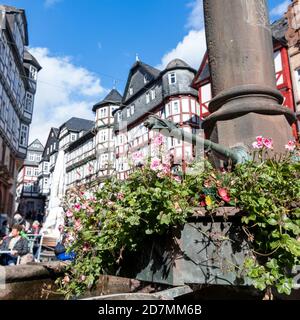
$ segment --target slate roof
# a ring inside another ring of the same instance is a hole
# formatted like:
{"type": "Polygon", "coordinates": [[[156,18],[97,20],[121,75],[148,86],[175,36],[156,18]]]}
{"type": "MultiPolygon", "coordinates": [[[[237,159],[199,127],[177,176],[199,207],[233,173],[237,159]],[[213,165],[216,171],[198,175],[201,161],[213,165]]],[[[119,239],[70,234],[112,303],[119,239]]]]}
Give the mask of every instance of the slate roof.
{"type": "Polygon", "coordinates": [[[36,139],[29,145],[27,150],[30,151],[34,151],[43,152],[44,148],[44,147],[41,142],[37,139],[36,139]],[[39,147],[33,147],[34,143],[35,144],[39,145],[39,147]]]}
{"type": "Polygon", "coordinates": [[[284,17],[276,21],[271,24],[271,28],[273,37],[274,38],[279,41],[286,43],[285,35],[288,29],[288,22],[286,18],[284,17]]]}
{"type": "Polygon", "coordinates": [[[107,104],[111,104],[120,105],[122,100],[122,96],[116,89],[112,89],[106,97],[101,101],[93,106],[93,109],[92,109],[94,112],[101,107],[107,105],[107,104]]]}
{"type": "Polygon", "coordinates": [[[187,63],[182,60],[177,58],[178,59],[174,59],[168,63],[165,69],[165,70],[169,70],[171,69],[183,67],[185,68],[190,67],[187,63]]]}
{"type": "Polygon", "coordinates": [[[87,131],[91,130],[94,126],[95,125],[94,121],[89,120],[75,117],[72,117],[62,125],[60,126],[60,130],[64,127],[66,127],[68,130],[76,132],[87,131]]]}
{"type": "Polygon", "coordinates": [[[29,63],[35,66],[38,70],[39,72],[42,68],[35,57],[26,49],[24,51],[24,61],[29,63]]]}

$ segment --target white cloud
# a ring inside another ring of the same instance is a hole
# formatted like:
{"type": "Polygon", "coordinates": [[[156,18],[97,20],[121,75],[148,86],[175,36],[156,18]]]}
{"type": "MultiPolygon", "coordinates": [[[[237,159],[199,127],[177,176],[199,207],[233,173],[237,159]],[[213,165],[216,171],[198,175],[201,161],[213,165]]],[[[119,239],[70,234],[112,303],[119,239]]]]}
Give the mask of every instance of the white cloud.
{"type": "Polygon", "coordinates": [[[275,7],[270,11],[270,15],[272,18],[284,16],[282,15],[287,11],[288,5],[292,2],[289,0],[285,0],[284,2],[275,7]]]}
{"type": "Polygon", "coordinates": [[[191,28],[188,33],[176,46],[176,47],[168,52],[162,57],[161,62],[157,67],[163,70],[169,62],[175,58],[179,58],[183,60],[189,64],[196,69],[198,69],[203,58],[204,54],[206,50],[206,43],[204,25],[203,4],[203,0],[195,0],[187,5],[192,9],[185,27],[191,28]]]}
{"type": "Polygon", "coordinates": [[[35,99],[33,119],[30,130],[30,141],[38,138],[44,145],[51,127],[58,127],[71,117],[80,117],[93,120],[94,116],[92,109],[93,104],[99,101],[107,91],[101,85],[100,79],[96,75],[84,68],[74,65],[70,57],[60,56],[53,56],[47,48],[31,48],[30,52],[37,58],[43,69],[39,72],[37,86],[37,91],[35,99]]]}
{"type": "Polygon", "coordinates": [[[196,30],[200,30],[204,28],[204,23],[203,4],[203,0],[196,0],[196,1],[189,3],[188,6],[192,8],[192,11],[189,16],[188,19],[186,26],[187,27],[196,30]]]}
{"type": "Polygon", "coordinates": [[[183,60],[195,68],[198,69],[201,62],[206,49],[205,33],[204,29],[198,31],[194,30],[189,31],[189,32],[183,39],[183,40],[178,43],[176,47],[164,55],[162,59],[161,63],[157,68],[164,69],[169,62],[174,59],[179,58],[183,60]]]}
{"type": "Polygon", "coordinates": [[[45,0],[44,4],[46,7],[50,7],[62,1],[63,0],[45,0]]]}

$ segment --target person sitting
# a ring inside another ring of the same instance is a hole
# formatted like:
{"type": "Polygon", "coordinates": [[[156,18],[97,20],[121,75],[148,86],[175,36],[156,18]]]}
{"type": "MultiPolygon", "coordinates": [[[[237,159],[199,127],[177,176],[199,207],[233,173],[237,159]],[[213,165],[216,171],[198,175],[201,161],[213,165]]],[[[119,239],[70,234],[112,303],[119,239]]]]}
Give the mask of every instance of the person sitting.
{"type": "Polygon", "coordinates": [[[28,240],[25,238],[21,237],[20,233],[23,229],[21,225],[13,225],[12,230],[10,236],[4,239],[3,242],[0,247],[0,264],[5,265],[3,266],[9,265],[13,265],[17,264],[18,259],[19,255],[21,257],[29,253],[28,244],[28,240]],[[1,251],[6,251],[6,253],[2,254],[1,255],[1,251]],[[7,251],[11,251],[8,254],[7,251]]]}

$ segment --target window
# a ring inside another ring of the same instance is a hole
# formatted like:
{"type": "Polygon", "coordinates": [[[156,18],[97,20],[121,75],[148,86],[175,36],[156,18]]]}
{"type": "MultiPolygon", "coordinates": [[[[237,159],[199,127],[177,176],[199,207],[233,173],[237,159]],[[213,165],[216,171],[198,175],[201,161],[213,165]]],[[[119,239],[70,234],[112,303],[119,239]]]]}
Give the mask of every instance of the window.
{"type": "Polygon", "coordinates": [[[101,132],[100,130],[100,142],[103,142],[107,141],[107,131],[106,130],[102,130],[101,132]]]}
{"type": "Polygon", "coordinates": [[[28,132],[28,126],[27,126],[23,124],[21,124],[20,140],[20,144],[21,146],[25,146],[25,147],[27,146],[28,132]]]}
{"type": "Polygon", "coordinates": [[[151,92],[151,98],[153,101],[156,97],[156,94],[155,89],[152,89],[151,92]]]}
{"type": "Polygon", "coordinates": [[[150,101],[150,94],[148,91],[146,94],[146,103],[148,104],[150,101]]]}
{"type": "Polygon", "coordinates": [[[130,117],[131,113],[130,115],[130,107],[127,107],[127,118],[130,117]]]}
{"type": "Polygon", "coordinates": [[[36,81],[37,79],[37,70],[34,66],[30,66],[29,73],[29,77],[34,80],[36,81]]]}
{"type": "Polygon", "coordinates": [[[100,157],[100,167],[103,168],[108,164],[108,154],[102,154],[100,157]]]}
{"type": "Polygon", "coordinates": [[[122,114],[123,113],[119,112],[117,114],[117,120],[120,121],[122,120],[122,114]]]}
{"type": "Polygon", "coordinates": [[[131,85],[129,88],[129,94],[132,95],[133,93],[133,87],[131,85]]]}
{"type": "Polygon", "coordinates": [[[296,71],[295,69],[295,74],[297,83],[298,99],[300,99],[300,69],[299,67],[296,71]]]}
{"type": "Polygon", "coordinates": [[[56,142],[54,142],[53,146],[53,150],[57,149],[56,148],[56,142]]]}
{"type": "Polygon", "coordinates": [[[173,115],[180,113],[179,112],[179,105],[178,101],[173,101],[173,115]]]}
{"type": "Polygon", "coordinates": [[[49,169],[49,164],[50,163],[46,162],[44,164],[44,169],[45,173],[48,173],[49,169]]]}
{"type": "Polygon", "coordinates": [[[44,178],[44,185],[47,186],[48,184],[48,178],[44,178]]]}
{"type": "Polygon", "coordinates": [[[33,153],[29,153],[28,156],[28,157],[30,161],[34,161],[34,154],[33,153]]]}
{"type": "Polygon", "coordinates": [[[39,169],[38,168],[34,168],[34,176],[38,176],[39,172],[39,169]]]}
{"type": "Polygon", "coordinates": [[[71,142],[75,141],[76,139],[76,134],[71,134],[71,142]]]}
{"type": "Polygon", "coordinates": [[[33,109],[33,95],[31,93],[27,92],[26,93],[25,108],[25,110],[31,113],[33,109]]]}
{"type": "Polygon", "coordinates": [[[130,114],[133,115],[135,111],[135,105],[134,104],[130,106],[130,114]]]}
{"type": "Polygon", "coordinates": [[[47,155],[49,155],[49,146],[47,149],[47,155]]]}
{"type": "Polygon", "coordinates": [[[169,74],[169,84],[176,84],[176,74],[177,73],[173,72],[169,74]]]}
{"type": "Polygon", "coordinates": [[[100,118],[108,117],[107,116],[107,108],[106,107],[101,109],[100,110],[100,118]]]}
{"type": "Polygon", "coordinates": [[[33,175],[33,171],[31,167],[26,167],[25,174],[27,176],[32,176],[33,175]]]}
{"type": "Polygon", "coordinates": [[[39,162],[41,161],[41,155],[36,155],[36,161],[39,162]]]}

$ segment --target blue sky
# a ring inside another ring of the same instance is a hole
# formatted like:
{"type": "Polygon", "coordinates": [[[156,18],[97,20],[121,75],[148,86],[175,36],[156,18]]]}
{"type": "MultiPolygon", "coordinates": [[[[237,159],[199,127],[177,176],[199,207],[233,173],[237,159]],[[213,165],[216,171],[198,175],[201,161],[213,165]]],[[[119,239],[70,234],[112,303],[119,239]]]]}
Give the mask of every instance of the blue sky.
{"type": "MultiPolygon", "coordinates": [[[[202,20],[201,0],[4,0],[3,3],[25,9],[28,18],[30,47],[43,66],[43,70],[39,76],[38,90],[35,107],[35,113],[31,130],[31,140],[37,137],[44,143],[50,126],[59,126],[70,117],[74,115],[92,119],[94,115],[91,111],[92,105],[103,97],[116,81],[117,88],[122,94],[129,68],[134,64],[136,52],[142,61],[155,66],[162,67],[171,59],[175,57],[183,58],[195,68],[199,66],[205,47],[204,34],[202,20]],[[47,126],[40,126],[43,122],[47,126]]],[[[278,17],[287,6],[290,0],[269,0],[269,7],[272,12],[272,19],[278,17]]]]}

